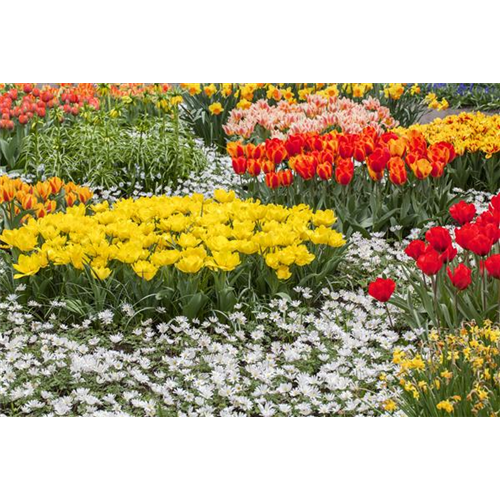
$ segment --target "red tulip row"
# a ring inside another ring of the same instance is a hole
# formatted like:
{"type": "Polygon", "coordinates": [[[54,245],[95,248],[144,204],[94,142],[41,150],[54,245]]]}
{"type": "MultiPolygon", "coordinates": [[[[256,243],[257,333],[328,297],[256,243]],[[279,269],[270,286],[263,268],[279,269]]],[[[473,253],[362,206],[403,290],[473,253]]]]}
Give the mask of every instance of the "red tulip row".
{"type": "Polygon", "coordinates": [[[229,143],[227,149],[231,157],[234,171],[240,175],[247,174],[256,178],[263,172],[268,187],[273,188],[291,185],[296,175],[307,181],[317,178],[326,182],[334,177],[337,183],[347,185],[352,181],[354,174],[354,161],[366,163],[369,176],[374,181],[380,181],[387,169],[390,182],[399,185],[406,183],[408,179],[407,166],[416,178],[421,180],[431,176],[436,178],[442,176],[445,168],[456,156],[452,145],[444,142],[429,145],[421,133],[412,130],[402,136],[390,131],[380,135],[371,127],[367,127],[359,134],[338,133],[334,132],[325,134],[301,134],[290,136],[287,140],[271,139],[257,145],[251,143],[233,142],[229,143]],[[289,172],[285,177],[282,172],[289,172]]]}

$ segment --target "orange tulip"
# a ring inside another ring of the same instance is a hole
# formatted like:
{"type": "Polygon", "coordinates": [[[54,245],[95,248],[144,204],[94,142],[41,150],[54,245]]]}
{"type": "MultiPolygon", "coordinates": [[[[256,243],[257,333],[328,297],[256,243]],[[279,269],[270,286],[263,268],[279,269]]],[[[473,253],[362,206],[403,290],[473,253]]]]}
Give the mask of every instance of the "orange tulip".
{"type": "Polygon", "coordinates": [[[407,182],[407,173],[404,161],[399,156],[395,156],[389,160],[388,164],[389,178],[392,183],[397,185],[401,185],[407,182]]]}
{"type": "Polygon", "coordinates": [[[65,198],[66,204],[68,207],[72,207],[75,203],[77,200],[77,195],[72,192],[70,192],[66,194],[65,198]]]}
{"type": "Polygon", "coordinates": [[[227,145],[227,150],[229,154],[232,158],[236,158],[240,157],[245,156],[245,150],[243,146],[240,142],[229,142],[227,145]]]}
{"type": "Polygon", "coordinates": [[[282,170],[278,172],[279,182],[280,180],[280,185],[284,186],[288,186],[292,184],[293,180],[293,174],[292,170],[286,169],[288,170],[282,170]]]}
{"type": "Polygon", "coordinates": [[[51,188],[49,183],[47,182],[38,182],[35,187],[35,191],[38,197],[43,199],[45,202],[51,193],[51,188]]]}
{"type": "Polygon", "coordinates": [[[279,177],[277,173],[273,172],[270,172],[266,174],[265,178],[265,182],[268,188],[273,189],[279,188],[280,184],[279,177]]]}
{"type": "Polygon", "coordinates": [[[81,203],[85,203],[92,198],[93,194],[92,193],[88,187],[80,187],[78,191],[78,197],[81,203]]]}
{"type": "Polygon", "coordinates": [[[36,200],[34,196],[29,194],[24,196],[23,200],[21,201],[21,205],[24,210],[32,210],[36,204],[36,200]]]}
{"type": "Polygon", "coordinates": [[[403,138],[399,138],[397,139],[391,139],[388,144],[389,149],[391,156],[395,156],[402,157],[404,154],[406,150],[406,142],[403,138]]]}
{"type": "Polygon", "coordinates": [[[429,161],[425,158],[421,158],[411,165],[410,166],[415,176],[420,180],[422,180],[426,178],[430,175],[432,171],[432,167],[429,161]]]}
{"type": "Polygon", "coordinates": [[[53,195],[59,193],[64,184],[62,180],[58,177],[54,177],[48,180],[53,195]]]}
{"type": "Polygon", "coordinates": [[[333,174],[333,169],[331,163],[322,163],[318,166],[317,171],[318,177],[323,180],[330,180],[333,174]]]}

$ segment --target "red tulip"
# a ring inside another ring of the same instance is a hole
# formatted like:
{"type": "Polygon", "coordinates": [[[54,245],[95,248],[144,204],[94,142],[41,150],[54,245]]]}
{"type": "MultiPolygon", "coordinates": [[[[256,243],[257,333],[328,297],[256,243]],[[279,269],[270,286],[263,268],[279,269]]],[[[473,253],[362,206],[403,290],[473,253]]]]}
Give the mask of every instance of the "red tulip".
{"type": "Polygon", "coordinates": [[[471,271],[468,267],[461,263],[456,267],[454,271],[451,271],[449,267],[447,269],[448,276],[452,283],[454,287],[455,287],[459,290],[465,290],[471,283],[471,271]]]}
{"type": "Polygon", "coordinates": [[[457,243],[463,248],[467,250],[470,250],[469,246],[470,242],[478,233],[478,227],[469,223],[465,223],[461,228],[455,228],[455,239],[457,243]]]}
{"type": "Polygon", "coordinates": [[[301,157],[297,157],[297,161],[295,163],[295,169],[298,174],[305,180],[309,180],[313,179],[316,173],[317,159],[313,156],[305,156],[305,155],[301,157]]]}
{"type": "Polygon", "coordinates": [[[354,165],[352,159],[338,159],[337,166],[335,170],[335,177],[338,184],[344,185],[348,185],[351,181],[353,177],[354,173],[354,165]]]}
{"type": "Polygon", "coordinates": [[[441,253],[445,251],[452,243],[451,237],[448,230],[443,227],[438,226],[428,230],[426,233],[425,238],[435,250],[441,253]]]}
{"type": "Polygon", "coordinates": [[[406,247],[405,252],[409,257],[415,260],[416,260],[425,252],[427,247],[425,243],[423,241],[419,240],[415,240],[411,242],[410,242],[408,246],[406,247]]]}
{"type": "Polygon", "coordinates": [[[416,262],[418,268],[425,274],[429,276],[435,275],[442,268],[443,264],[440,254],[436,250],[432,249],[429,249],[418,258],[416,262]]]}
{"type": "Polygon", "coordinates": [[[388,162],[391,157],[390,153],[388,149],[384,147],[385,148],[380,147],[375,149],[375,151],[367,157],[367,163],[371,170],[376,173],[381,173],[385,168],[388,162]]]}
{"type": "Polygon", "coordinates": [[[493,254],[485,260],[484,264],[489,275],[493,277],[493,278],[500,279],[500,254],[493,254]]]}
{"type": "Polygon", "coordinates": [[[246,173],[246,167],[247,161],[245,157],[241,156],[240,157],[234,158],[232,160],[232,164],[234,172],[239,175],[242,175],[246,173]]]}
{"type": "Polygon", "coordinates": [[[453,261],[457,254],[457,249],[452,245],[450,245],[445,251],[440,254],[441,259],[444,264],[453,261]]]}
{"type": "Polygon", "coordinates": [[[374,282],[370,283],[368,288],[368,292],[372,297],[381,302],[387,302],[391,297],[395,290],[396,285],[394,281],[390,279],[377,278],[374,282]]]}
{"type": "Polygon", "coordinates": [[[339,136],[338,144],[339,146],[339,154],[343,159],[350,158],[353,156],[354,149],[352,144],[351,143],[347,138],[343,136],[339,136]]]}
{"type": "Polygon", "coordinates": [[[472,252],[479,256],[485,256],[490,252],[493,245],[493,241],[487,236],[479,232],[468,244],[469,248],[472,252]]]}
{"type": "Polygon", "coordinates": [[[463,225],[472,221],[476,214],[476,208],[474,204],[469,204],[462,200],[450,207],[449,212],[451,216],[458,224],[463,225]]]}

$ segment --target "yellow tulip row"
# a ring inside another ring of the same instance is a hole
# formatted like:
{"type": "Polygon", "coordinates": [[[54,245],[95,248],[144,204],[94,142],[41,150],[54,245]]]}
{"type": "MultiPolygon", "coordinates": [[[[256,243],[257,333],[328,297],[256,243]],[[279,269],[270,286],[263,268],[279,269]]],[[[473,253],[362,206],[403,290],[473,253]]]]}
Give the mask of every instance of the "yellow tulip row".
{"type": "Polygon", "coordinates": [[[16,278],[34,275],[47,266],[69,266],[81,270],[88,266],[96,278],[104,280],[111,275],[114,267],[121,265],[130,266],[136,274],[145,280],[152,280],[163,266],[173,266],[183,273],[197,273],[205,268],[215,271],[231,271],[237,268],[247,255],[256,255],[263,259],[268,267],[274,270],[279,279],[288,279],[291,275],[290,266],[306,266],[316,257],[310,250],[316,245],[340,247],[346,243],[342,235],[330,227],[337,221],[332,210],[314,211],[304,204],[289,208],[278,205],[263,205],[260,201],[236,199],[235,193],[216,189],[213,200],[198,194],[187,197],[175,197],[159,196],[120,200],[111,208],[106,202],[91,206],[89,215],[84,205],[68,208],[66,213],[55,213],[38,220],[32,219],[19,229],[5,230],[0,237],[7,247],[14,249],[16,278]]]}

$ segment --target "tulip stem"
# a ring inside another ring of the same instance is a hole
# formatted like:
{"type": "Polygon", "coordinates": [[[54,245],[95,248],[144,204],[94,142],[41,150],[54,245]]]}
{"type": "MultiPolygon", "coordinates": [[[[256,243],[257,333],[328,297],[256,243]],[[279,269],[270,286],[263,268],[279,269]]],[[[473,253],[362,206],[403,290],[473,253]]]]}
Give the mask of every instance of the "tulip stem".
{"type": "Polygon", "coordinates": [[[498,321],[500,324],[500,280],[498,280],[498,321]]]}
{"type": "Polygon", "coordinates": [[[437,292],[437,280],[436,275],[433,275],[431,279],[433,293],[434,299],[434,303],[436,318],[437,322],[438,332],[440,332],[440,321],[438,309],[437,292]]]}
{"type": "Polygon", "coordinates": [[[389,311],[388,305],[386,301],[385,304],[385,306],[389,321],[390,325],[392,330],[394,330],[394,326],[391,315],[389,311]]]}

